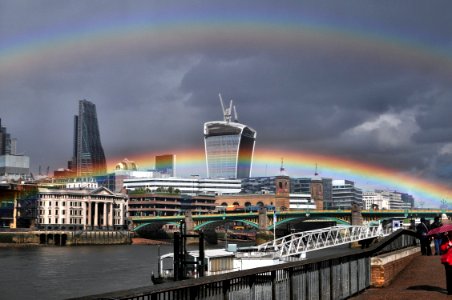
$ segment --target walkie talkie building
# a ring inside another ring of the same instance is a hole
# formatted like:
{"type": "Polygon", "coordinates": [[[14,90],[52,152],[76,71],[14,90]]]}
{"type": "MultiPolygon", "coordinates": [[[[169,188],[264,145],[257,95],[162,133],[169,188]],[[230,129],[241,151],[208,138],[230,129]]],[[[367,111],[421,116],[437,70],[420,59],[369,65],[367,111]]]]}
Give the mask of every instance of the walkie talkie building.
{"type": "Polygon", "coordinates": [[[230,103],[230,107],[225,109],[220,94],[220,101],[222,106],[224,117],[224,121],[213,121],[204,123],[204,133],[205,149],[207,169],[207,174],[208,178],[221,178],[232,179],[249,178],[251,173],[252,164],[256,135],[256,131],[248,126],[238,123],[236,110],[232,105],[232,99],[230,103]],[[234,121],[232,121],[232,108],[234,108],[235,117],[234,121]]]}
{"type": "Polygon", "coordinates": [[[96,110],[96,105],[86,100],[79,100],[79,115],[74,117],[74,155],[71,169],[76,171],[77,176],[87,176],[106,173],[106,161],[104,152],[101,143],[96,110]]]}

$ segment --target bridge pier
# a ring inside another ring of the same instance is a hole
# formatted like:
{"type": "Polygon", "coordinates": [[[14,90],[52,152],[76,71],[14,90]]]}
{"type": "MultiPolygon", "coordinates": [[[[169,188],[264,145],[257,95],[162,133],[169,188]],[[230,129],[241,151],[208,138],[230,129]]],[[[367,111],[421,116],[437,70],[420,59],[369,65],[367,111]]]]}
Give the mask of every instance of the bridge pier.
{"type": "Polygon", "coordinates": [[[266,229],[268,226],[267,209],[265,208],[261,208],[260,210],[259,208],[258,222],[259,226],[259,230],[266,230],[266,229]]]}
{"type": "Polygon", "coordinates": [[[363,219],[361,211],[361,209],[357,204],[353,204],[351,210],[351,225],[362,225],[363,223],[363,219]]]}
{"type": "Polygon", "coordinates": [[[268,224],[267,209],[262,207],[259,211],[258,217],[258,221],[259,227],[256,233],[256,244],[258,245],[267,242],[272,239],[273,239],[273,233],[267,230],[268,224]]]}
{"type": "Polygon", "coordinates": [[[194,230],[194,223],[191,210],[187,210],[186,212],[185,210],[184,216],[185,224],[187,233],[195,231],[194,230]]]}

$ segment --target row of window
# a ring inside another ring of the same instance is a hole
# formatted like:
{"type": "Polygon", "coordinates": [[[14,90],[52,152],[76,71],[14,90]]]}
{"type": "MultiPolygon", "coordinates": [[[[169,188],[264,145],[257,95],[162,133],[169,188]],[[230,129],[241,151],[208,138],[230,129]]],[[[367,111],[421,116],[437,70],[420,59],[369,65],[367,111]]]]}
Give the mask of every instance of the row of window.
{"type": "MultiPolygon", "coordinates": [[[[69,210],[71,216],[82,216],[82,210],[71,210],[73,209],[69,210]]],[[[60,211],[62,212],[60,213],[59,214],[58,210],[54,210],[54,215],[59,216],[57,215],[62,215],[63,217],[66,213],[66,210],[64,209],[60,211]]],[[[44,209],[40,209],[39,212],[40,215],[44,215],[45,214],[45,210],[44,209]]],[[[50,208],[48,211],[48,215],[53,215],[53,212],[50,208]]]]}

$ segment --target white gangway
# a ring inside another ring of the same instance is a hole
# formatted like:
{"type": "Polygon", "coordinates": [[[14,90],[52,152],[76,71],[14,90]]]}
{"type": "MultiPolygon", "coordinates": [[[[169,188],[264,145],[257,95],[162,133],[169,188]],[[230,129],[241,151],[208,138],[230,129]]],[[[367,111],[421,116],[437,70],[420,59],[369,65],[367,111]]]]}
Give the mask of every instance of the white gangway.
{"type": "Polygon", "coordinates": [[[379,226],[335,226],[314,230],[294,233],[257,246],[259,252],[273,252],[276,257],[283,258],[293,256],[297,256],[301,257],[306,254],[306,252],[318,250],[364,240],[388,235],[392,233],[392,229],[388,229],[384,230],[380,224],[379,226]]]}

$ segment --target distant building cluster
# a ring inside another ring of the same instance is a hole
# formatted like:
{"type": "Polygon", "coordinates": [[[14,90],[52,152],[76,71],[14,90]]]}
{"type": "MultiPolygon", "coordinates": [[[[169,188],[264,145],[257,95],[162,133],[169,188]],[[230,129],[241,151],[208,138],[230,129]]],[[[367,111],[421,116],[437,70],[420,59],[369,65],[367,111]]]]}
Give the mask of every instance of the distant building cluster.
{"type": "Polygon", "coordinates": [[[372,210],[409,209],[415,207],[412,195],[395,191],[384,190],[362,191],[352,180],[324,178],[316,174],[310,177],[288,177],[281,163],[280,173],[273,176],[251,177],[254,150],[257,134],[254,129],[238,122],[236,110],[231,101],[229,107],[225,108],[220,95],[220,101],[224,117],[223,121],[212,121],[204,123],[204,138],[207,178],[200,178],[197,174],[187,178],[176,177],[176,155],[169,153],[155,156],[155,170],[141,170],[135,162],[126,158],[116,164],[113,172],[107,172],[106,160],[101,141],[95,104],[86,100],[79,100],[78,113],[74,118],[73,154],[67,168],[55,170],[54,176],[39,180],[30,181],[29,158],[16,152],[16,140],[12,138],[0,121],[0,190],[0,205],[3,209],[0,218],[0,227],[27,226],[48,229],[115,229],[128,228],[128,217],[143,216],[164,216],[180,214],[187,210],[200,214],[218,212],[219,208],[224,210],[253,211],[260,207],[279,211],[292,210],[346,210],[354,206],[372,210]],[[31,182],[22,186],[25,196],[18,196],[11,192],[5,192],[11,179],[31,182]],[[19,216],[22,221],[18,223],[15,217],[19,216]]]}

